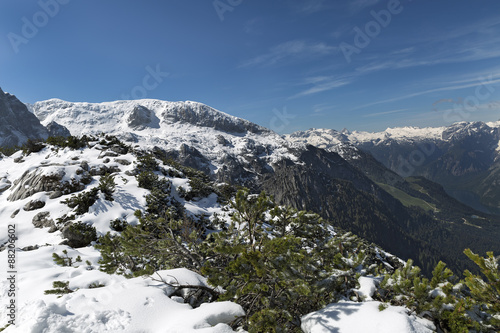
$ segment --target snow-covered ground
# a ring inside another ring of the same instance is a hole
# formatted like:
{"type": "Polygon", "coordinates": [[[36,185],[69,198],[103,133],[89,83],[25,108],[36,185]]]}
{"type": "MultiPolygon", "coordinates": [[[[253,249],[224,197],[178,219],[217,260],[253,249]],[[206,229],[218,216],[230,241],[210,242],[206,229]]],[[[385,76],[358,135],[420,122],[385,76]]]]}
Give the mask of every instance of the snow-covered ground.
{"type": "MultiPolygon", "coordinates": [[[[23,186],[34,186],[16,181],[29,174],[62,175],[62,181],[78,180],[82,175],[82,165],[88,165],[87,169],[115,168],[114,178],[116,183],[113,201],[108,201],[101,195],[88,212],[78,217],[79,221],[93,225],[100,236],[111,230],[109,222],[117,218],[123,218],[132,224],[138,223],[133,211],[145,208],[145,196],[148,192],[138,186],[136,179],[127,172],[133,170],[136,157],[131,153],[106,157],[102,145],[97,144],[90,148],[76,150],[48,147],[39,152],[24,156],[19,152],[11,156],[0,159],[0,213],[0,246],[15,243],[16,255],[14,266],[9,268],[8,248],[0,252],[0,328],[5,327],[13,319],[16,325],[8,326],[3,332],[24,332],[41,333],[64,332],[149,332],[233,332],[229,325],[236,317],[244,315],[244,311],[238,304],[231,302],[206,303],[197,308],[183,302],[182,298],[171,295],[173,288],[170,284],[185,284],[207,286],[206,278],[183,268],[161,271],[152,276],[127,279],[120,275],[110,275],[99,270],[100,253],[92,244],[86,247],[75,249],[59,244],[64,240],[60,230],[49,232],[49,228],[36,228],[32,221],[39,212],[48,212],[54,221],[73,210],[61,201],[71,197],[70,193],[51,200],[51,192],[40,191],[22,199],[12,201],[7,198],[23,186]],[[66,281],[73,292],[62,296],[44,294],[45,290],[53,289],[53,281],[66,281]],[[65,267],[57,265],[52,258],[53,253],[61,255],[65,249],[72,259],[80,256],[82,260],[65,267]],[[43,201],[45,205],[38,209],[28,211],[23,208],[33,200],[43,201]],[[9,243],[9,226],[15,226],[16,241],[9,243]],[[8,307],[13,301],[16,309],[13,313],[8,307]],[[8,316],[15,312],[15,318],[8,316]]],[[[371,300],[375,285],[375,278],[361,277],[358,293],[366,303],[341,302],[303,317],[302,329],[307,332],[407,332],[411,333],[430,332],[433,326],[426,321],[407,314],[404,308],[390,306],[382,312],[378,310],[379,303],[371,300]]],[[[189,213],[227,216],[218,203],[214,194],[200,201],[182,202],[189,213]]],[[[176,189],[179,185],[187,188],[188,179],[171,177],[173,195],[179,198],[176,189]]],[[[86,187],[87,191],[98,185],[100,175],[95,177],[86,187]]]]}
{"type": "Polygon", "coordinates": [[[301,327],[304,332],[311,333],[327,333],[331,332],[346,333],[374,332],[381,333],[401,333],[405,332],[418,333],[430,333],[436,330],[434,325],[427,320],[419,318],[413,315],[409,315],[407,309],[403,307],[389,306],[383,310],[378,307],[383,304],[377,301],[361,302],[342,301],[337,303],[331,304],[321,310],[314,312],[303,317],[301,327]]]}
{"type": "MultiPolygon", "coordinates": [[[[168,297],[173,288],[160,281],[160,275],[166,282],[196,285],[206,285],[206,279],[195,273],[182,268],[160,272],[151,278],[139,278],[127,279],[120,275],[110,275],[98,270],[100,254],[93,246],[76,249],[60,244],[63,240],[60,230],[48,233],[49,228],[35,228],[32,222],[34,216],[41,212],[48,212],[53,220],[73,210],[60,202],[71,195],[64,195],[56,199],[49,199],[49,193],[40,192],[22,200],[7,201],[9,194],[16,190],[15,180],[20,179],[25,173],[35,171],[45,175],[64,171],[63,181],[78,177],[76,170],[82,161],[86,161],[90,168],[104,165],[119,167],[121,171],[115,174],[116,189],[113,202],[99,198],[86,215],[79,216],[78,220],[93,225],[100,236],[111,230],[109,224],[111,220],[122,217],[132,224],[138,223],[133,211],[145,208],[146,190],[138,188],[136,178],[126,174],[134,165],[123,165],[113,161],[106,163],[98,156],[103,152],[96,148],[81,150],[60,149],[53,152],[48,148],[23,158],[24,162],[15,164],[14,159],[22,157],[20,152],[0,160],[0,178],[12,187],[0,194],[0,219],[1,223],[0,244],[6,244],[8,237],[8,225],[14,225],[17,238],[15,268],[8,267],[8,250],[0,251],[0,329],[8,324],[10,310],[6,306],[15,299],[16,313],[15,326],[10,326],[3,332],[199,332],[229,332],[233,330],[226,324],[245,313],[239,305],[229,302],[205,304],[195,309],[183,303],[181,298],[168,297]],[[69,288],[76,291],[59,298],[55,295],[45,295],[43,291],[53,289],[53,281],[69,281],[69,288]],[[64,249],[74,260],[78,255],[83,260],[70,267],[63,267],[56,264],[52,257],[53,252],[61,255],[64,249]],[[45,202],[45,207],[27,212],[22,208],[34,198],[45,202]],[[6,279],[15,275],[15,296],[9,293],[11,282],[6,279]],[[28,250],[27,246],[40,246],[34,250],[28,250]],[[98,288],[90,288],[94,285],[104,285],[98,288]]],[[[186,205],[186,209],[194,214],[202,213],[210,215],[215,211],[224,216],[214,197],[186,205]]],[[[186,185],[187,179],[173,179],[173,187],[186,185]]],[[[119,156],[120,160],[134,161],[135,157],[129,154],[119,156]]],[[[88,185],[87,189],[97,186],[99,175],[88,185]]]]}

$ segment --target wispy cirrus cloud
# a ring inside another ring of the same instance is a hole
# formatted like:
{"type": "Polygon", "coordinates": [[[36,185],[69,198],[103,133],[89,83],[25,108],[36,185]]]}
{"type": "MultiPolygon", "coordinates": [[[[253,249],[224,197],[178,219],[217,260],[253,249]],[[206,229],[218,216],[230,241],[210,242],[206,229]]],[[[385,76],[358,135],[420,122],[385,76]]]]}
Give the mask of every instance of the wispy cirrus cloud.
{"type": "Polygon", "coordinates": [[[331,77],[325,76],[323,77],[314,77],[306,78],[302,84],[305,85],[312,86],[290,97],[289,99],[293,99],[323,92],[332,90],[352,83],[354,78],[349,76],[337,77],[333,76],[331,77]]]}
{"type": "Polygon", "coordinates": [[[446,91],[450,91],[469,88],[473,88],[483,86],[495,85],[500,83],[500,73],[490,74],[490,76],[486,80],[482,79],[476,79],[472,81],[467,82],[465,81],[460,84],[456,84],[448,85],[442,87],[420,91],[393,98],[378,101],[362,105],[354,109],[362,109],[367,107],[399,101],[419,96],[437,92],[446,91]]]}
{"type": "Polygon", "coordinates": [[[271,48],[269,52],[258,56],[244,62],[238,67],[250,67],[257,66],[264,67],[279,64],[286,64],[297,61],[305,61],[332,54],[338,51],[338,47],[328,45],[322,42],[308,42],[301,40],[296,40],[290,41],[278,45],[271,48]]]}
{"type": "Polygon", "coordinates": [[[396,109],[398,110],[394,110],[382,112],[372,113],[363,115],[363,117],[376,117],[378,116],[391,114],[398,113],[409,110],[410,109],[396,109]]]}
{"type": "Polygon", "coordinates": [[[402,69],[423,66],[432,66],[465,62],[481,61],[500,57],[500,17],[496,16],[484,19],[470,24],[447,30],[442,27],[429,27],[427,33],[409,40],[405,40],[404,45],[392,51],[382,53],[371,53],[365,54],[363,65],[355,69],[360,74],[393,69],[402,69]]]}
{"type": "MultiPolygon", "coordinates": [[[[397,51],[385,56],[385,61],[373,61],[365,65],[357,67],[356,71],[361,74],[366,74],[372,72],[387,70],[401,69],[424,66],[431,66],[455,63],[481,61],[500,57],[500,37],[494,40],[482,41],[478,40],[470,42],[464,42],[462,46],[451,47],[445,50],[439,51],[435,51],[431,54],[425,54],[415,55],[408,57],[412,50],[405,53],[401,51],[397,51]]],[[[433,47],[427,47],[428,49],[435,50],[433,47]]],[[[426,47],[420,47],[422,50],[426,47]]]]}

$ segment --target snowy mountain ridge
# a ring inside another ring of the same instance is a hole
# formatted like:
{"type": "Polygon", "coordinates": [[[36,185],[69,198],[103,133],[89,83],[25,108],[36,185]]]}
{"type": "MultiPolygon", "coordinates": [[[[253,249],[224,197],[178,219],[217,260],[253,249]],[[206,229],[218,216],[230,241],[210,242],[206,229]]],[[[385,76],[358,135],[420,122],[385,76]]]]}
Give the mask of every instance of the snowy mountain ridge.
{"type": "Polygon", "coordinates": [[[196,126],[205,127],[210,127],[227,132],[242,133],[248,131],[254,133],[271,132],[266,129],[250,122],[214,109],[201,103],[191,101],[179,102],[171,102],[151,99],[135,100],[126,100],[98,103],[92,103],[80,102],[76,103],[64,101],[59,99],[49,99],[29,106],[32,112],[44,123],[54,120],[73,116],[81,124],[90,126],[80,129],[88,133],[92,131],[91,125],[97,122],[108,124],[110,129],[117,125],[124,131],[130,128],[134,129],[138,127],[142,129],[148,128],[157,128],[159,120],[166,123],[189,123],[196,126]],[[97,117],[93,122],[90,117],[97,117]]]}
{"type": "Polygon", "coordinates": [[[75,103],[52,99],[28,106],[44,125],[54,121],[65,127],[75,136],[103,133],[114,135],[125,141],[151,148],[155,146],[168,151],[180,151],[184,145],[195,150],[204,157],[204,169],[214,174],[227,163],[228,159],[238,161],[244,164],[249,163],[245,159],[246,152],[257,149],[263,163],[270,164],[285,158],[296,159],[289,151],[290,144],[277,133],[243,119],[232,116],[197,102],[170,102],[150,99],[99,103],[75,103]]]}
{"type": "Polygon", "coordinates": [[[378,132],[354,131],[350,132],[345,130],[339,131],[332,129],[321,129],[313,128],[303,131],[298,131],[285,136],[292,141],[298,141],[307,142],[314,145],[319,144],[328,144],[332,146],[342,143],[349,143],[355,146],[369,142],[376,145],[383,144],[391,140],[402,142],[412,142],[422,140],[441,140],[446,141],[451,139],[453,135],[459,135],[470,134],[484,129],[488,126],[492,130],[500,128],[500,121],[495,122],[458,122],[448,126],[434,127],[426,127],[422,128],[409,126],[403,127],[387,128],[386,130],[378,132]]]}

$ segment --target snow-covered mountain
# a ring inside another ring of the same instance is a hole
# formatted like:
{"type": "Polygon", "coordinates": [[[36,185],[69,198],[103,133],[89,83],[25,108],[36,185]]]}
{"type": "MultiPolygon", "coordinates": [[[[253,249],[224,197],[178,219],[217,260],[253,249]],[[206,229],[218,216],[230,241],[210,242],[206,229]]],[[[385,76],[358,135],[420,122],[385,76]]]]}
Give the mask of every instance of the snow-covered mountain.
{"type": "MultiPolygon", "coordinates": [[[[444,254],[440,248],[446,243],[436,243],[436,248],[424,244],[429,237],[415,234],[410,224],[430,225],[425,233],[432,233],[436,225],[434,219],[443,217],[428,216],[421,221],[416,221],[411,207],[403,205],[399,198],[387,193],[387,188],[382,189],[379,184],[388,184],[422,199],[421,205],[426,209],[437,203],[410,187],[402,178],[382,165],[359,147],[356,142],[380,142],[374,134],[344,131],[319,130],[311,134],[295,134],[283,137],[263,127],[195,102],[172,102],[156,100],[140,100],[99,103],[76,103],[52,99],[29,105],[30,110],[41,120],[42,124],[56,123],[77,136],[102,133],[115,135],[131,145],[144,148],[149,147],[164,158],[171,158],[185,165],[204,171],[217,181],[246,186],[256,192],[265,191],[276,198],[279,203],[320,213],[325,218],[336,221],[338,226],[350,230],[384,247],[388,250],[404,258],[440,257],[444,254]],[[353,219],[361,219],[358,223],[352,223],[353,219]],[[371,136],[374,141],[367,141],[371,136]]],[[[407,128],[403,130],[387,130],[381,137],[408,138],[437,137],[438,130],[407,128]]],[[[452,218],[462,222],[462,217],[477,214],[466,209],[454,207],[458,213],[452,218]]],[[[459,242],[448,245],[456,252],[453,257],[463,250],[459,242]]],[[[487,236],[475,235],[483,240],[482,245],[488,244],[487,238],[497,233],[491,230],[487,236]]],[[[432,265],[416,259],[418,264],[425,270],[432,270],[432,265]]],[[[454,230],[461,235],[465,230],[454,230]]]]}
{"type": "Polygon", "coordinates": [[[55,99],[39,102],[29,107],[44,125],[55,122],[68,129],[75,136],[103,133],[117,136],[125,141],[145,147],[158,147],[168,152],[186,164],[216,175],[220,181],[233,181],[237,179],[243,183],[255,179],[255,174],[266,172],[270,165],[284,158],[295,159],[289,148],[288,142],[279,135],[267,129],[242,119],[227,114],[197,102],[171,102],[156,100],[119,101],[104,103],[73,103],[55,99]]]}

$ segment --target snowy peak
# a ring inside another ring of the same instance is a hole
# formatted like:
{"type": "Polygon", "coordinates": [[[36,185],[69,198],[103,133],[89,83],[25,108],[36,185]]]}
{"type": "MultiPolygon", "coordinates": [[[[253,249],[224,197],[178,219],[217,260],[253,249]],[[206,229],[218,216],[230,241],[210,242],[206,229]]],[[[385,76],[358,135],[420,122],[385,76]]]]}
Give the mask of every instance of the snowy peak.
{"type": "Polygon", "coordinates": [[[156,147],[166,152],[170,158],[175,158],[187,165],[217,176],[222,182],[237,177],[251,179],[257,174],[268,171],[271,164],[284,158],[294,159],[289,150],[289,143],[277,133],[243,119],[232,116],[200,103],[194,102],[172,102],[148,99],[99,103],[73,103],[55,99],[43,101],[30,106],[34,114],[46,125],[54,121],[68,129],[73,136],[106,134],[116,136],[122,140],[146,148],[156,147]]]}
{"type": "Polygon", "coordinates": [[[229,133],[243,133],[248,132],[257,134],[271,131],[245,120],[232,116],[200,103],[190,101],[182,102],[172,102],[148,99],[129,101],[120,101],[100,103],[76,103],[68,102],[57,99],[52,99],[42,102],[38,102],[31,106],[33,112],[42,122],[55,121],[71,129],[70,122],[79,123],[81,131],[91,132],[97,124],[100,130],[110,130],[119,128],[123,131],[130,130],[143,130],[149,128],[160,128],[160,124],[187,124],[199,127],[206,127],[229,133]]]}
{"type": "Polygon", "coordinates": [[[460,122],[452,125],[448,127],[443,131],[442,135],[442,139],[446,141],[455,140],[461,140],[465,138],[480,135],[490,135],[498,137],[499,126],[495,127],[494,125],[491,127],[487,124],[483,122],[460,122]]]}

